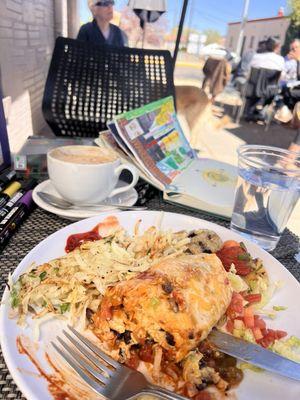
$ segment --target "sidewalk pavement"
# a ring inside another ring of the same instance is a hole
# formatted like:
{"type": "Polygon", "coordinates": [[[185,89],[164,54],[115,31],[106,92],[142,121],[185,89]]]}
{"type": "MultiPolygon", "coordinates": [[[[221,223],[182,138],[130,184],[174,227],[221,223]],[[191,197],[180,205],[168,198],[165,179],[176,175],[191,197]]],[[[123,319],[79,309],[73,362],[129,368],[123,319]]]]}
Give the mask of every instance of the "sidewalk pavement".
{"type": "Polygon", "coordinates": [[[204,63],[204,61],[201,61],[201,60],[196,63],[197,62],[192,62],[181,60],[176,62],[176,67],[187,67],[202,70],[204,63]]]}

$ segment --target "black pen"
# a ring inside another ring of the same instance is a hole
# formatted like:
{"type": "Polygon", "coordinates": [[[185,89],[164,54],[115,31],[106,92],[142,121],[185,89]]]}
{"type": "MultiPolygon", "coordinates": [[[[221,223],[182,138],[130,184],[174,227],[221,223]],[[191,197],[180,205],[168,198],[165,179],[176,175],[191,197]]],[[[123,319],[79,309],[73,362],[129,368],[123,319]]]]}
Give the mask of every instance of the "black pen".
{"type": "Polygon", "coordinates": [[[0,208],[0,221],[5,217],[18,201],[23,197],[26,192],[34,188],[37,184],[37,183],[36,179],[30,179],[22,183],[21,189],[16,192],[10,200],[6,203],[4,207],[0,208]]]}
{"type": "Polygon", "coordinates": [[[21,187],[21,183],[16,181],[14,182],[12,182],[0,195],[0,208],[4,207],[11,198],[21,187]]]}
{"type": "Polygon", "coordinates": [[[33,203],[32,196],[32,190],[30,190],[21,198],[17,205],[11,209],[7,216],[0,222],[0,245],[6,244],[6,241],[10,239],[14,232],[21,224],[28,214],[33,203]]]}
{"type": "Polygon", "coordinates": [[[0,192],[4,190],[9,183],[16,177],[16,171],[12,170],[14,171],[9,171],[1,174],[0,177],[0,192]]]}

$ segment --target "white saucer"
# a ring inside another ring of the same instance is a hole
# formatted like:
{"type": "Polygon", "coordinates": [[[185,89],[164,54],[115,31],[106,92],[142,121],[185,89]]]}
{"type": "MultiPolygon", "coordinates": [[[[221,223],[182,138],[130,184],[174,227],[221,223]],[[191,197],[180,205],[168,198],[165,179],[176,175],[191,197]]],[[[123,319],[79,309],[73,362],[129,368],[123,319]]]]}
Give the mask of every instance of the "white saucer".
{"type": "MultiPolygon", "coordinates": [[[[103,200],[103,203],[107,203],[107,207],[103,207],[99,210],[77,209],[63,210],[49,204],[42,200],[36,193],[42,191],[56,196],[61,198],[49,179],[36,186],[33,192],[32,196],[34,201],[38,206],[47,211],[55,214],[67,219],[74,220],[74,221],[79,220],[101,214],[101,212],[105,212],[111,210],[110,204],[116,204],[128,206],[131,206],[135,204],[138,198],[137,191],[133,188],[127,191],[114,196],[114,197],[103,200]]],[[[119,181],[117,187],[128,185],[124,181],[119,181]]]]}

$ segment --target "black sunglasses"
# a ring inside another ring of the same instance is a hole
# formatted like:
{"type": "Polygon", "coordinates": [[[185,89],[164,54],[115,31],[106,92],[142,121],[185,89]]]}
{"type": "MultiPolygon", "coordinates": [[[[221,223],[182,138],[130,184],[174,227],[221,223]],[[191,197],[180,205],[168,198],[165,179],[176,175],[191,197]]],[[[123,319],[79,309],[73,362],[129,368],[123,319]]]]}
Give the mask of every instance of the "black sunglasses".
{"type": "Polygon", "coordinates": [[[102,7],[114,6],[115,5],[115,1],[113,0],[102,0],[104,1],[100,1],[96,3],[95,2],[95,6],[102,7]]]}

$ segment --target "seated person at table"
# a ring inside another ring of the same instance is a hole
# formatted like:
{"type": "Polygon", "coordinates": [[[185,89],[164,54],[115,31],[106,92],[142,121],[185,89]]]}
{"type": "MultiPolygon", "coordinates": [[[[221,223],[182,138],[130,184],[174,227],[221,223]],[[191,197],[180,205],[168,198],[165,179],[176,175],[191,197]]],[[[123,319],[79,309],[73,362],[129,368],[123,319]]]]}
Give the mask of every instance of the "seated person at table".
{"type": "Polygon", "coordinates": [[[297,130],[297,133],[292,143],[290,144],[289,149],[289,150],[300,153],[300,102],[297,102],[295,105],[293,112],[293,116],[291,124],[293,128],[297,130]]]}
{"type": "Polygon", "coordinates": [[[296,39],[291,42],[290,47],[289,59],[290,60],[286,61],[285,68],[282,74],[282,96],[283,102],[292,112],[298,100],[300,102],[300,40],[296,39]]]}
{"type": "Polygon", "coordinates": [[[285,62],[285,67],[282,73],[280,83],[281,88],[281,92],[276,101],[276,107],[277,111],[274,118],[280,122],[287,123],[291,121],[293,117],[292,113],[294,109],[296,104],[300,101],[300,39],[294,39],[290,44],[290,50],[287,56],[285,62]]]}
{"type": "Polygon", "coordinates": [[[78,34],[77,39],[98,45],[109,45],[119,47],[124,47],[127,43],[127,38],[125,33],[119,28],[115,25],[110,23],[113,18],[113,7],[115,3],[113,0],[88,0],[88,5],[92,13],[94,18],[92,22],[88,22],[81,27],[78,34]]]}
{"type": "Polygon", "coordinates": [[[284,68],[285,62],[283,57],[278,54],[280,50],[280,44],[277,39],[270,37],[265,41],[266,52],[260,53],[254,55],[250,64],[250,68],[263,69],[261,77],[257,82],[258,87],[255,90],[261,93],[259,97],[253,96],[246,102],[245,111],[245,116],[246,120],[261,121],[265,121],[267,116],[265,112],[265,107],[271,103],[279,91],[279,86],[277,80],[278,75],[284,68]]]}
{"type": "Polygon", "coordinates": [[[300,71],[298,71],[299,67],[300,55],[300,39],[294,39],[290,44],[290,50],[287,56],[287,58],[285,62],[285,66],[283,71],[281,79],[282,83],[285,83],[298,80],[300,73],[300,71]]]}
{"type": "Polygon", "coordinates": [[[280,51],[281,46],[279,41],[274,38],[270,37],[265,41],[266,48],[266,52],[262,53],[258,53],[254,55],[250,64],[250,67],[257,68],[262,68],[274,70],[283,71],[285,64],[284,58],[278,54],[280,51]]]}
{"type": "Polygon", "coordinates": [[[242,91],[242,90],[246,83],[250,72],[251,66],[251,62],[255,54],[259,54],[267,52],[266,51],[266,41],[259,41],[257,49],[255,53],[255,51],[251,49],[246,52],[242,55],[241,59],[234,74],[233,83],[237,90],[242,91]]]}

